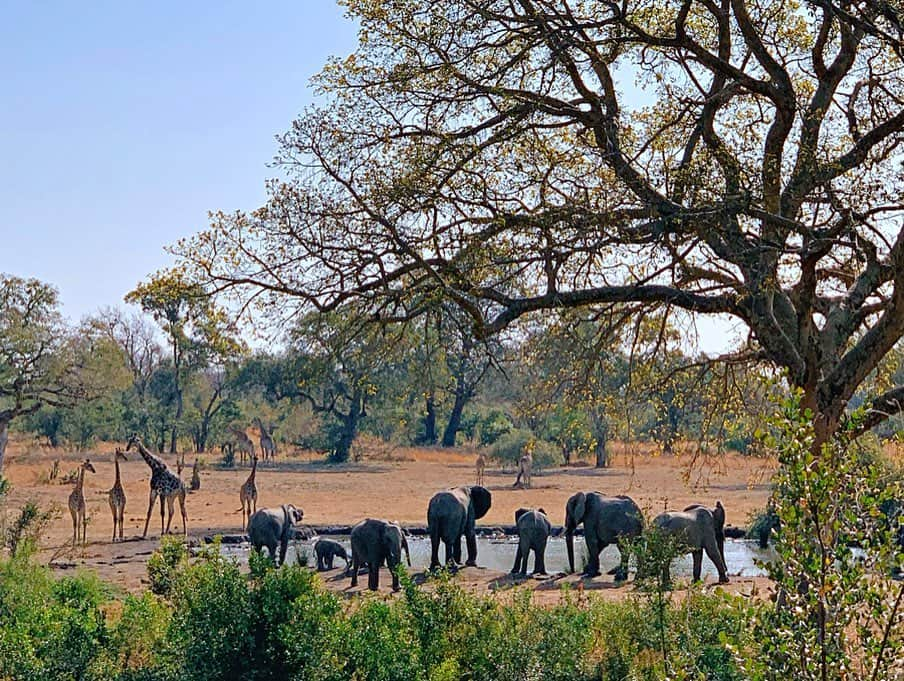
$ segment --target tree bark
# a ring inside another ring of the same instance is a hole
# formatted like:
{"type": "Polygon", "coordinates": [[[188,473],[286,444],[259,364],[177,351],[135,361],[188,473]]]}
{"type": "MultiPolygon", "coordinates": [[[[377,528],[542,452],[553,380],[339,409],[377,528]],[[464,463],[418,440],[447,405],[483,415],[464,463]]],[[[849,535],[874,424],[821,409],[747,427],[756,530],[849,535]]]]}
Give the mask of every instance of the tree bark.
{"type": "Polygon", "coordinates": [[[608,423],[603,416],[597,415],[593,416],[594,428],[594,436],[596,440],[595,453],[596,457],[595,468],[607,468],[609,465],[609,459],[607,450],[609,429],[608,423]]]}
{"type": "Polygon", "coordinates": [[[432,394],[425,397],[425,414],[423,420],[424,432],[422,440],[423,444],[432,445],[436,444],[438,438],[436,426],[437,426],[435,399],[432,394]]]}
{"type": "Polygon", "coordinates": [[[356,392],[351,401],[349,412],[341,417],[342,427],[339,437],[333,449],[331,460],[338,462],[344,462],[349,459],[351,447],[357,435],[359,422],[363,412],[363,397],[356,392]]]}
{"type": "Polygon", "coordinates": [[[8,442],[8,427],[11,419],[2,419],[0,422],[0,473],[2,473],[5,453],[8,442]]]}
{"type": "Polygon", "coordinates": [[[454,447],[456,443],[456,437],[461,425],[461,421],[464,407],[466,405],[468,397],[464,390],[458,389],[455,394],[455,398],[443,436],[441,443],[443,447],[454,447]]]}

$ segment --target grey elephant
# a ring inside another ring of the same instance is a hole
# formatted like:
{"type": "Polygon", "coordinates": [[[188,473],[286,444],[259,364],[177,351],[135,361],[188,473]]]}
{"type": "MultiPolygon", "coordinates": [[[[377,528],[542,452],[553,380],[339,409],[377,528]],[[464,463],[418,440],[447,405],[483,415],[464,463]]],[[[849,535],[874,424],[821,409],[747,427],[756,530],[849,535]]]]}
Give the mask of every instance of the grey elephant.
{"type": "MultiPolygon", "coordinates": [[[[726,518],[726,513],[721,501],[717,500],[715,506],[711,511],[713,517],[716,542],[724,563],[725,557],[724,547],[725,537],[724,530],[726,518]]],[[[684,508],[683,511],[687,512],[702,508],[709,510],[704,504],[693,504],[684,508]]]]}
{"type": "Polygon", "coordinates": [[[628,568],[628,551],[620,544],[623,540],[639,536],[643,529],[643,515],[636,503],[629,497],[621,495],[617,496],[606,496],[599,492],[579,492],[570,497],[566,504],[565,535],[570,571],[574,573],[574,533],[578,525],[583,523],[585,542],[589,556],[587,565],[583,574],[589,578],[600,574],[599,554],[610,544],[618,543],[621,556],[620,564],[614,572],[617,581],[627,580],[628,568]]]}
{"type": "MultiPolygon", "coordinates": [[[[671,511],[662,513],[653,520],[653,526],[668,536],[674,537],[690,549],[693,559],[693,580],[700,581],[702,566],[702,558],[704,550],[716,567],[719,575],[719,583],[728,583],[727,568],[716,538],[716,525],[713,512],[696,504],[687,511],[671,511]]],[[[669,582],[668,565],[664,569],[664,581],[669,582]]],[[[724,524],[724,508],[722,521],[724,524]]]]}
{"type": "Polygon", "coordinates": [[[518,508],[515,513],[515,520],[519,538],[519,543],[512,574],[526,575],[528,558],[530,551],[534,552],[534,574],[546,575],[545,562],[545,550],[551,531],[551,524],[543,508],[535,509],[518,508]]]}
{"type": "Polygon", "coordinates": [[[317,571],[332,570],[333,568],[334,559],[337,557],[344,559],[348,568],[350,559],[344,547],[338,542],[328,539],[318,539],[314,546],[314,550],[317,558],[317,571]]]}
{"type": "Polygon", "coordinates": [[[271,559],[276,560],[276,549],[279,545],[279,559],[277,565],[283,565],[289,539],[293,536],[293,526],[304,518],[303,510],[297,508],[293,505],[289,504],[275,508],[258,509],[250,518],[248,524],[248,532],[253,549],[260,552],[264,545],[268,548],[271,559]]]}
{"type": "Polygon", "coordinates": [[[404,549],[409,567],[411,563],[407,540],[400,526],[385,520],[367,518],[353,527],[351,531],[352,562],[351,569],[351,587],[357,586],[358,571],[365,562],[368,567],[368,588],[373,591],[377,590],[379,585],[379,570],[384,561],[392,573],[392,584],[394,592],[399,590],[399,579],[395,569],[401,561],[401,554],[404,549]]]}
{"type": "Polygon", "coordinates": [[[440,541],[444,543],[446,565],[457,565],[461,564],[461,539],[463,535],[466,539],[468,555],[466,565],[475,566],[477,554],[475,521],[488,513],[492,503],[492,495],[485,487],[475,485],[458,487],[435,494],[429,502],[427,517],[428,530],[431,541],[431,570],[440,567],[438,554],[440,541]]]}

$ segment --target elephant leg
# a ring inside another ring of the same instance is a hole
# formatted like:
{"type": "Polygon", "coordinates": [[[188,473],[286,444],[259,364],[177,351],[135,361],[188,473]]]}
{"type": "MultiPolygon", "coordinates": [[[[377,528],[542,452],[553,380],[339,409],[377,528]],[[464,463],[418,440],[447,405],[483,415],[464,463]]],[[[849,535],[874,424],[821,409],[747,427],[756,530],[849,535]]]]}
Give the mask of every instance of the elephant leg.
{"type": "Polygon", "coordinates": [[[326,567],[328,570],[332,570],[334,565],[334,558],[332,554],[331,554],[326,557],[326,567]]]}
{"type": "Polygon", "coordinates": [[[146,518],[146,522],[142,536],[143,538],[146,537],[147,532],[150,518],[151,517],[156,500],[157,496],[157,492],[152,489],[150,493],[150,497],[147,515],[146,518]]]}
{"type": "MultiPolygon", "coordinates": [[[[719,583],[728,583],[729,579],[727,573],[727,567],[723,558],[723,554],[719,550],[718,543],[715,541],[707,541],[704,546],[707,555],[716,567],[719,577],[719,583]]],[[[700,551],[701,555],[701,564],[702,562],[702,551],[700,551]]]]}
{"type": "Polygon", "coordinates": [[[628,575],[629,552],[622,542],[617,542],[617,546],[619,550],[620,558],[620,562],[615,574],[615,581],[627,581],[628,575]]]}
{"type": "Polygon", "coordinates": [[[287,536],[280,541],[280,548],[279,561],[278,566],[282,566],[284,563],[287,550],[288,540],[287,536]]]}
{"type": "Polygon", "coordinates": [[[535,557],[534,574],[544,575],[547,574],[545,566],[545,552],[547,543],[547,539],[545,536],[534,549],[535,557]]]}
{"type": "Polygon", "coordinates": [[[269,554],[271,561],[276,562],[276,552],[277,544],[274,542],[267,545],[269,554]]]}
{"type": "Polygon", "coordinates": [[[354,553],[352,561],[351,582],[351,587],[357,587],[357,582],[358,573],[360,566],[360,564],[356,553],[355,555],[354,553]]]}
{"type": "Polygon", "coordinates": [[[588,562],[583,574],[587,577],[594,577],[600,575],[600,566],[599,555],[603,548],[595,537],[585,529],[585,542],[588,553],[588,562]]]}
{"type": "Polygon", "coordinates": [[[398,569],[399,563],[396,563],[388,565],[392,578],[392,588],[394,592],[399,591],[400,587],[400,582],[398,574],[398,569]]]}
{"type": "Polygon", "coordinates": [[[523,542],[518,541],[520,542],[516,551],[515,561],[513,567],[511,571],[512,574],[519,574],[523,571],[526,571],[526,567],[522,570],[521,563],[522,565],[522,552],[523,542]]]}
{"type": "Polygon", "coordinates": [[[693,577],[693,581],[697,582],[701,580],[703,549],[697,549],[692,551],[693,567],[692,573],[693,577]]]}
{"type": "Polygon", "coordinates": [[[458,566],[461,562],[461,541],[460,537],[458,539],[446,538],[444,541],[446,553],[446,565],[453,565],[458,566]]]}
{"type": "MultiPolygon", "coordinates": [[[[440,540],[438,529],[430,527],[431,557],[429,569],[431,571],[440,567],[440,564],[438,556],[440,540]]],[[[446,549],[448,553],[448,545],[446,549]]]]}
{"type": "MultiPolygon", "coordinates": [[[[476,534],[472,531],[466,533],[466,541],[468,557],[465,564],[468,566],[476,567],[477,550],[476,539],[476,534]]],[[[525,557],[525,572],[526,570],[526,555],[525,557]]]]}
{"type": "Polygon", "coordinates": [[[369,561],[368,570],[368,589],[372,591],[377,591],[379,586],[379,569],[382,561],[376,560],[378,561],[369,561]]]}

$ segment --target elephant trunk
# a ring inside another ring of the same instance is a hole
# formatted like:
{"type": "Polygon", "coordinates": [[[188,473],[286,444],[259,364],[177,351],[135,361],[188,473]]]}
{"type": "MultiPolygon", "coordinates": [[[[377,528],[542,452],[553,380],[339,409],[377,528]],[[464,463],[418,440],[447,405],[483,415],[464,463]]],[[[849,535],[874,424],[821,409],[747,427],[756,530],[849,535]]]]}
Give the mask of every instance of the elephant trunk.
{"type": "Polygon", "coordinates": [[[408,543],[406,538],[403,535],[402,542],[402,546],[404,550],[406,557],[407,565],[411,568],[411,562],[408,543]]]}
{"type": "Polygon", "coordinates": [[[567,552],[570,572],[575,573],[574,558],[574,528],[567,528],[565,533],[567,552]]]}

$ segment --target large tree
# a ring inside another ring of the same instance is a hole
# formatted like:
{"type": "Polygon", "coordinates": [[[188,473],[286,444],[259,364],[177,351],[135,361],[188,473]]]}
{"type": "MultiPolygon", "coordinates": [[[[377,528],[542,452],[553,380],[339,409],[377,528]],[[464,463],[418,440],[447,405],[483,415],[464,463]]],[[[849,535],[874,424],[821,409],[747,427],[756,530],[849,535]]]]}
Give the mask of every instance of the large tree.
{"type": "MultiPolygon", "coordinates": [[[[331,310],[352,300],[383,320],[409,318],[430,307],[438,295],[455,302],[469,315],[477,334],[492,334],[530,313],[562,307],[630,305],[729,317],[748,326],[751,340],[741,350],[783,368],[816,417],[817,445],[838,428],[850,398],[904,333],[904,211],[901,143],[904,139],[904,13],[899,2],[880,0],[625,0],[619,3],[572,0],[449,0],[445,2],[347,0],[349,14],[360,23],[360,47],[350,58],[330,63],[318,79],[328,103],[301,116],[281,141],[286,180],[272,183],[269,203],[252,214],[215,214],[211,229],[179,248],[211,289],[238,291],[243,299],[291,296],[310,309],[331,310]]],[[[867,428],[903,409],[904,386],[899,384],[871,397],[867,428]]]]}
{"type": "Polygon", "coordinates": [[[99,384],[105,376],[102,366],[123,358],[110,356],[111,344],[105,344],[87,328],[74,331],[67,326],[60,313],[57,290],[50,285],[35,279],[27,279],[0,273],[0,472],[8,440],[8,427],[13,420],[36,412],[44,405],[63,407],[73,406],[78,400],[98,394],[103,389],[99,384]]]}

